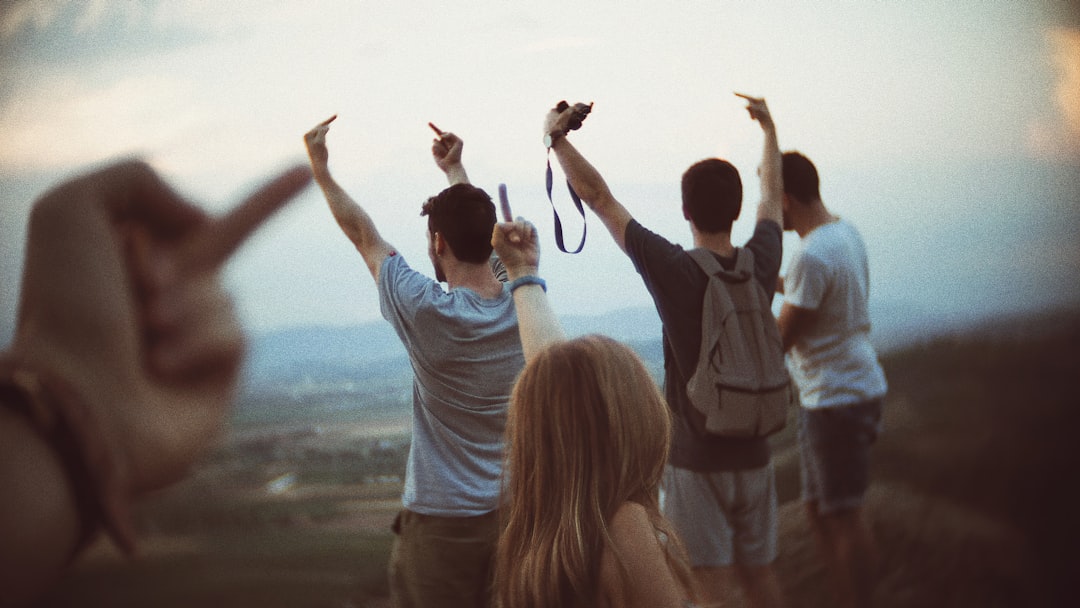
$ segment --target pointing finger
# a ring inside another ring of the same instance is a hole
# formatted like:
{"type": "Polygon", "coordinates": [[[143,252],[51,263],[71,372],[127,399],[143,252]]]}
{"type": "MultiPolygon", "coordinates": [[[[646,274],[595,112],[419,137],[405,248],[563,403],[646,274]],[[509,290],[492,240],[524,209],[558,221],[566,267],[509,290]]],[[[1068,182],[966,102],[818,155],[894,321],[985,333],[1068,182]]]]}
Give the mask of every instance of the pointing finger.
{"type": "Polygon", "coordinates": [[[507,188],[505,184],[499,184],[498,191],[500,202],[500,206],[504,221],[509,222],[513,222],[513,215],[508,201],[507,188]]]}
{"type": "Polygon", "coordinates": [[[441,138],[443,135],[443,131],[442,131],[435,125],[431,122],[428,122],[428,126],[441,138]]]}
{"type": "Polygon", "coordinates": [[[272,215],[280,209],[310,183],[312,175],[308,167],[299,165],[282,173],[262,187],[226,215],[210,223],[187,241],[180,259],[183,271],[195,274],[201,271],[208,271],[220,267],[247,238],[272,215]]]}
{"type": "Polygon", "coordinates": [[[765,100],[762,98],[755,97],[745,94],[735,92],[734,94],[739,97],[744,99],[752,103],[759,103],[765,100]]]}

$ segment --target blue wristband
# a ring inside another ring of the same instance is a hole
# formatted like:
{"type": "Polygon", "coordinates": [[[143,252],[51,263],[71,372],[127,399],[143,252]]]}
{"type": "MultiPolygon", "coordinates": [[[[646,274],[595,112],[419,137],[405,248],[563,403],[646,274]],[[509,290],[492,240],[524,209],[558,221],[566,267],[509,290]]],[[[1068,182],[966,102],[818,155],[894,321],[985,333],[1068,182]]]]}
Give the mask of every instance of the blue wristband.
{"type": "Polygon", "coordinates": [[[518,288],[525,285],[539,285],[546,293],[546,282],[541,278],[535,275],[526,275],[517,278],[511,281],[508,286],[511,293],[518,288]]]}

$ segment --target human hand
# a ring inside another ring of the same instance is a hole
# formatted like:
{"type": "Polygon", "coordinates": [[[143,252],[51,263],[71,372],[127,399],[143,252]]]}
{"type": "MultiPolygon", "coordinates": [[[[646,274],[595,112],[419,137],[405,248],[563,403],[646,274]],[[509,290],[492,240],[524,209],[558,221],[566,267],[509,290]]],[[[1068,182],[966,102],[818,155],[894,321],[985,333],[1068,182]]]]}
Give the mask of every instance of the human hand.
{"type": "Polygon", "coordinates": [[[516,221],[498,223],[493,227],[492,242],[493,248],[507,270],[508,279],[512,280],[522,276],[537,274],[539,262],[539,240],[535,226],[530,222],[519,217],[516,221]]]}
{"type": "Polygon", "coordinates": [[[80,396],[100,424],[104,442],[110,445],[130,497],[164,486],[179,478],[218,432],[234,393],[243,350],[243,339],[236,316],[218,278],[218,271],[245,238],[310,182],[310,171],[304,166],[285,171],[224,217],[212,218],[174,193],[147,164],[127,161],[66,182],[43,196],[35,205],[30,222],[20,308],[13,354],[30,366],[62,379],[80,396]]]}
{"type": "Polygon", "coordinates": [[[432,124],[428,123],[440,136],[433,140],[432,149],[432,155],[436,164],[444,173],[449,174],[455,169],[462,165],[463,140],[451,132],[445,132],[440,130],[432,124]]]}
{"type": "Polygon", "coordinates": [[[763,129],[769,129],[774,128],[774,124],[764,98],[756,98],[745,94],[735,93],[735,95],[746,100],[748,104],[746,108],[751,118],[759,122],[763,129]]]}
{"type": "Polygon", "coordinates": [[[307,132],[304,136],[305,143],[313,170],[324,170],[328,163],[328,149],[326,145],[326,136],[329,130],[329,125],[337,118],[336,114],[326,120],[320,123],[307,132]]]}

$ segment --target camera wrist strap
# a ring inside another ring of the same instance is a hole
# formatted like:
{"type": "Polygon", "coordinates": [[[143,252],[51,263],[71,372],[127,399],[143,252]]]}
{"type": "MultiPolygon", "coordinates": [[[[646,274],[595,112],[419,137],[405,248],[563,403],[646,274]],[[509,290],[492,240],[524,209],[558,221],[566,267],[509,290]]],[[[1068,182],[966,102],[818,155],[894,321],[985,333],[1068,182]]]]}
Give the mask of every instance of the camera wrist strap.
{"type": "Polygon", "coordinates": [[[583,209],[582,201],[573,188],[568,179],[566,181],[570,196],[575,206],[582,217],[583,225],[583,233],[579,245],[572,251],[568,251],[564,243],[563,231],[561,221],[554,204],[552,196],[553,180],[553,173],[550,160],[550,147],[548,153],[546,175],[546,191],[553,210],[555,235],[556,244],[561,251],[565,253],[574,254],[579,253],[583,248],[586,239],[587,227],[585,220],[586,215],[583,209]]]}

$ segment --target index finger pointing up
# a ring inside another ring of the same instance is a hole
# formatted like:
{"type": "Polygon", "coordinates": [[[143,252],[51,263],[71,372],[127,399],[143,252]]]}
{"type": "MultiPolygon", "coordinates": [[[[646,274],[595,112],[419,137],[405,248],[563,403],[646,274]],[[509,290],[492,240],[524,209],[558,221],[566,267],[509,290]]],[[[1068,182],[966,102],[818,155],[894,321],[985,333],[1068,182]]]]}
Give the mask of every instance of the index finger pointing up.
{"type": "Polygon", "coordinates": [[[310,183],[313,175],[307,166],[299,165],[280,174],[262,187],[227,214],[209,223],[189,238],[182,251],[181,264],[183,271],[193,274],[216,269],[224,264],[235,250],[259,227],[310,183]]]}

